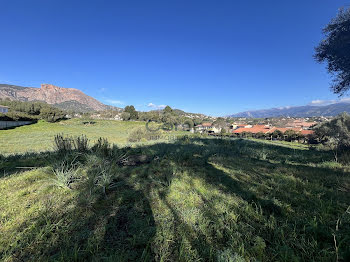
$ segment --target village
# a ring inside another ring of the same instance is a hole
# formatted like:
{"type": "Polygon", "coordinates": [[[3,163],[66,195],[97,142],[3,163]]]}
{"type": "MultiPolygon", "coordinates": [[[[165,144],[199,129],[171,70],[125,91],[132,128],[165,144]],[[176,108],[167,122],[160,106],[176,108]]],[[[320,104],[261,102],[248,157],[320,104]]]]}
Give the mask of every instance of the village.
{"type": "Polygon", "coordinates": [[[212,122],[204,122],[201,124],[195,126],[192,132],[217,136],[231,136],[243,138],[248,138],[250,137],[262,139],[277,140],[282,140],[298,142],[308,142],[314,133],[313,128],[319,123],[329,121],[329,118],[322,117],[322,118],[315,120],[307,118],[285,118],[269,119],[259,120],[263,123],[252,123],[246,119],[239,119],[231,124],[223,125],[225,124],[217,124],[216,121],[212,122]]]}

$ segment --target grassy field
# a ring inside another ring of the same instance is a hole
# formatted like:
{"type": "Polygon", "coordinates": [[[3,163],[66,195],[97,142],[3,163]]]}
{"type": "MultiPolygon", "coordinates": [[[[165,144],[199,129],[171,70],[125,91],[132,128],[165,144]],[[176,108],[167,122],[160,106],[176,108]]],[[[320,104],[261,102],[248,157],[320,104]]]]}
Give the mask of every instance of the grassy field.
{"type": "MultiPolygon", "coordinates": [[[[0,261],[6,261],[233,261],[350,261],[350,175],[347,168],[332,161],[332,155],[328,152],[311,150],[249,140],[234,140],[185,137],[172,143],[143,144],[127,147],[100,145],[84,151],[56,152],[37,152],[29,154],[1,156],[0,164],[0,261]],[[137,161],[142,155],[147,160],[137,161]]],[[[23,139],[39,139],[39,135],[25,131],[39,129],[49,124],[39,122],[38,126],[29,126],[7,131],[0,138],[15,141],[10,134],[21,134],[23,139]]],[[[46,129],[51,138],[57,132],[75,134],[91,128],[69,122],[62,124],[53,124],[63,129],[46,129]]],[[[118,129],[118,124],[106,125],[105,132],[101,121],[100,131],[89,131],[88,136],[95,139],[101,134],[119,144],[125,143],[127,135],[123,134],[118,138],[108,136],[111,130],[118,129]]],[[[12,149],[2,145],[2,150],[10,153],[12,149]]],[[[119,131],[128,132],[129,128],[119,126],[119,131]]],[[[20,146],[16,144],[14,152],[20,152],[20,146]]],[[[46,148],[38,146],[34,151],[40,151],[46,148]]],[[[139,123],[130,123],[131,129],[139,123]]],[[[43,138],[50,144],[48,138],[43,138]]]]}
{"type": "MultiPolygon", "coordinates": [[[[42,121],[32,125],[24,126],[13,129],[5,130],[0,130],[0,154],[5,154],[3,155],[30,152],[40,152],[54,149],[53,148],[53,139],[56,134],[61,133],[72,136],[86,135],[90,140],[90,144],[94,143],[98,138],[102,137],[115,144],[122,145],[127,144],[127,139],[132,131],[137,128],[145,128],[145,122],[134,121],[136,122],[126,121],[94,120],[95,124],[84,124],[84,120],[78,119],[70,119],[72,120],[63,121],[56,123],[50,123],[42,121]]],[[[180,132],[174,132],[171,133],[177,135],[182,133],[180,132]]]]}

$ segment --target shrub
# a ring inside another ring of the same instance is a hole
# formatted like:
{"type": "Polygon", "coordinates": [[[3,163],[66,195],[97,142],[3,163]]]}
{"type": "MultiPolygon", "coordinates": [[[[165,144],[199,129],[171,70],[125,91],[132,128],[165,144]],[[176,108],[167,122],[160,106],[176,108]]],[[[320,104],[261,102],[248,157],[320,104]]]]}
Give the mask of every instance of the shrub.
{"type": "Polygon", "coordinates": [[[150,132],[148,131],[144,128],[139,128],[135,129],[130,133],[128,138],[128,142],[139,142],[143,140],[146,141],[152,140],[153,137],[155,137],[159,136],[159,132],[150,132]]]}
{"type": "Polygon", "coordinates": [[[350,148],[350,115],[346,113],[343,113],[330,121],[323,124],[315,128],[315,134],[322,144],[323,144],[333,151],[335,161],[338,161],[339,152],[340,153],[348,152],[350,148]]]}
{"type": "Polygon", "coordinates": [[[6,114],[0,114],[0,120],[5,121],[32,121],[37,120],[37,118],[36,116],[32,116],[28,114],[20,112],[9,112],[5,115],[6,114]]]}
{"type": "Polygon", "coordinates": [[[100,137],[92,148],[93,151],[97,154],[101,156],[108,157],[110,156],[112,152],[111,151],[111,146],[107,139],[106,138],[102,138],[100,137]]]}
{"type": "Polygon", "coordinates": [[[73,147],[73,139],[70,137],[66,137],[62,134],[56,134],[54,138],[54,149],[60,153],[63,154],[65,154],[72,151],[73,147]]]}
{"type": "Polygon", "coordinates": [[[54,149],[60,153],[65,154],[72,151],[73,150],[75,150],[79,152],[84,152],[88,151],[88,145],[89,141],[87,137],[84,135],[78,136],[76,137],[64,136],[64,134],[57,134],[54,139],[54,149]]]}
{"type": "Polygon", "coordinates": [[[48,122],[55,122],[61,120],[65,118],[65,113],[62,111],[58,109],[49,107],[46,107],[42,109],[40,113],[40,118],[45,120],[48,122]]]}
{"type": "Polygon", "coordinates": [[[88,138],[84,135],[80,135],[82,136],[78,136],[73,139],[73,143],[74,149],[80,152],[84,152],[88,151],[88,145],[89,141],[88,138]]]}
{"type": "Polygon", "coordinates": [[[127,121],[130,120],[130,113],[126,112],[123,112],[121,115],[121,117],[123,121],[127,121]]]}

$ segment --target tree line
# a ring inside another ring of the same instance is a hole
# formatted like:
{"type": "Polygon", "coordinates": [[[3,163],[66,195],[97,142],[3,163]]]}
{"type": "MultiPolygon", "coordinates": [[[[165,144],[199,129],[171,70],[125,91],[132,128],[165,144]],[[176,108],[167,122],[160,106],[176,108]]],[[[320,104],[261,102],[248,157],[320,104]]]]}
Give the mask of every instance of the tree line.
{"type": "Polygon", "coordinates": [[[169,106],[167,106],[162,110],[157,110],[146,112],[141,112],[137,111],[133,105],[130,105],[125,107],[121,117],[123,121],[135,120],[142,121],[149,121],[168,124],[169,125],[178,125],[185,124],[190,127],[192,127],[195,125],[201,124],[205,119],[198,117],[194,118],[190,118],[180,114],[178,111],[174,110],[169,106]]]}
{"type": "Polygon", "coordinates": [[[66,114],[65,112],[61,110],[42,102],[24,102],[20,101],[0,100],[0,105],[9,107],[9,112],[5,114],[0,114],[0,120],[5,121],[30,121],[41,120],[39,119],[45,120],[49,122],[55,122],[65,118],[66,114]]]}

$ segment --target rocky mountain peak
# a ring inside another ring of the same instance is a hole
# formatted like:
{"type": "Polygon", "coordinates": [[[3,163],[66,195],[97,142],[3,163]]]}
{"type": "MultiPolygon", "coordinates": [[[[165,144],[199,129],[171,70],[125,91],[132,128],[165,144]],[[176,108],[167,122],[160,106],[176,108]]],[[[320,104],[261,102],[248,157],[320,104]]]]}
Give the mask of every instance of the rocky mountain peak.
{"type": "Polygon", "coordinates": [[[85,108],[89,108],[93,111],[101,111],[112,108],[109,106],[105,105],[92,97],[85,94],[81,91],[77,89],[71,88],[66,88],[60,87],[50,84],[41,84],[41,88],[23,87],[20,88],[9,85],[0,85],[0,98],[23,101],[41,101],[45,102],[49,104],[56,105],[69,102],[70,103],[80,104],[85,106],[85,108]]]}

